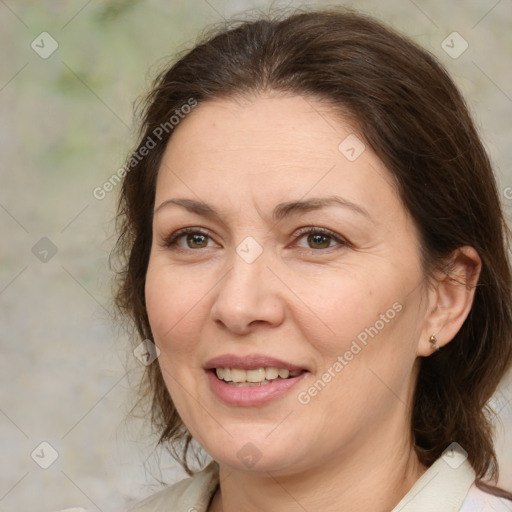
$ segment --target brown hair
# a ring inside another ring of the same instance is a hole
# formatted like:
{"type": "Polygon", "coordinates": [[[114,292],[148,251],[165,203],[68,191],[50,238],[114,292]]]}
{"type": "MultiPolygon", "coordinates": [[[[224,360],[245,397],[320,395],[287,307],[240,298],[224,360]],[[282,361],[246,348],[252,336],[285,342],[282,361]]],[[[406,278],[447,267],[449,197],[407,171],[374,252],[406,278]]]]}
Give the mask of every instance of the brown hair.
{"type": "MultiPolygon", "coordinates": [[[[350,121],[383,162],[395,180],[402,200],[419,229],[423,265],[427,278],[438,268],[444,269],[454,249],[467,245],[475,248],[483,262],[470,314],[454,339],[436,355],[422,359],[414,399],[411,426],[417,454],[423,465],[430,466],[453,441],[459,443],[466,451],[478,478],[498,479],[498,466],[493,444],[492,410],[487,404],[510,365],[512,357],[511,273],[507,254],[509,231],[504,220],[492,168],[464,101],[451,79],[432,55],[370,17],[344,10],[333,9],[318,11],[302,11],[282,16],[260,16],[255,20],[237,22],[210,35],[161,74],[144,102],[138,147],[128,161],[129,168],[123,182],[118,211],[120,234],[116,250],[125,264],[119,276],[116,303],[120,311],[132,319],[140,337],[153,339],[145,305],[144,287],[152,237],[152,218],[157,174],[165,146],[172,135],[170,128],[143,159],[138,151],[173,114],[192,99],[198,102],[270,91],[321,98],[350,121]]],[[[157,363],[147,367],[146,392],[151,394],[151,417],[163,443],[169,441],[170,449],[189,473],[186,456],[191,438],[174,407],[157,363]],[[184,449],[178,457],[176,445],[184,449]]]]}

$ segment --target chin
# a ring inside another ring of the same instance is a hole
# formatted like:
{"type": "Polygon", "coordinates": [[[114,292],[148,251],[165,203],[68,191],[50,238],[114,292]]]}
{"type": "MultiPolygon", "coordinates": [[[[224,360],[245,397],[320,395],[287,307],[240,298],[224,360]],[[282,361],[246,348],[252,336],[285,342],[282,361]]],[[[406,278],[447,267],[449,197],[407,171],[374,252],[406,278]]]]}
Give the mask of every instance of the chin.
{"type": "Polygon", "coordinates": [[[298,468],[299,461],[305,459],[294,452],[294,446],[290,446],[282,445],[278,447],[267,444],[265,448],[259,448],[257,442],[248,441],[244,443],[232,443],[241,446],[238,450],[226,452],[226,451],[219,452],[218,448],[213,450],[206,450],[218,464],[229,468],[234,471],[255,474],[261,473],[284,474],[288,474],[292,468],[294,473],[298,468]],[[293,453],[293,457],[290,457],[290,453],[293,453]]]}

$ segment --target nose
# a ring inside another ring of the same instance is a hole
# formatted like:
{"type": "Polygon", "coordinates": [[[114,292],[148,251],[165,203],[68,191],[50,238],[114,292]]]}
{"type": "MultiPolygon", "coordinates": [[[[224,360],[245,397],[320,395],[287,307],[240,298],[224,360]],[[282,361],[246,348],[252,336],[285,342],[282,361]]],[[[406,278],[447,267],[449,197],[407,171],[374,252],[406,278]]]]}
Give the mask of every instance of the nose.
{"type": "Polygon", "coordinates": [[[283,322],[285,313],[283,298],[279,292],[282,285],[275,275],[267,266],[265,259],[261,256],[251,263],[248,263],[235,253],[232,260],[232,266],[220,281],[215,289],[217,293],[211,311],[212,318],[218,325],[236,334],[242,335],[248,333],[257,325],[278,326],[283,322]]]}

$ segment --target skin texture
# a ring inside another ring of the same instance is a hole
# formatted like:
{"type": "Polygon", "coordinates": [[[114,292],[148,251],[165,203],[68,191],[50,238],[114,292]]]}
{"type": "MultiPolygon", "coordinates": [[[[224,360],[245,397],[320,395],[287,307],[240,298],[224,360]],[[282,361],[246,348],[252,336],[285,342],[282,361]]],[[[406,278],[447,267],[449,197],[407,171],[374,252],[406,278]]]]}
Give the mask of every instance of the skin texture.
{"type": "MultiPolygon", "coordinates": [[[[299,510],[391,510],[426,469],[420,464],[413,449],[410,431],[410,408],[420,357],[428,357],[433,351],[428,338],[434,333],[441,347],[453,338],[471,309],[473,290],[441,275],[429,287],[421,270],[418,233],[400,200],[388,171],[369,146],[352,162],[337,147],[355,129],[334,114],[317,99],[268,93],[251,98],[215,100],[200,105],[177,127],[166,149],[157,181],[152,247],[146,281],[147,308],[155,342],[161,351],[159,361],[170,395],[191,434],[220,465],[221,486],[209,509],[214,511],[299,510]],[[212,393],[203,367],[210,358],[226,353],[239,355],[264,354],[296,364],[311,372],[287,394],[263,406],[245,407],[226,405],[212,393]],[[298,400],[349,348],[359,334],[375,324],[395,303],[401,308],[357,354],[306,405],[298,400]],[[347,207],[331,206],[292,215],[277,222],[270,218],[277,203],[335,195],[359,206],[367,216],[347,207]],[[220,219],[208,218],[175,205],[159,206],[173,197],[205,201],[220,212],[220,219]],[[246,237],[253,237],[264,251],[253,263],[246,263],[235,250],[246,237]],[[165,239],[185,226],[203,228],[208,237],[182,236],[173,247],[165,247],[165,239]],[[250,469],[236,454],[250,441],[262,456],[250,469]],[[340,245],[335,239],[297,234],[304,227],[326,228],[348,242],[340,245]]],[[[453,255],[457,276],[472,283],[478,277],[480,261],[475,251],[465,246],[453,255]]]]}

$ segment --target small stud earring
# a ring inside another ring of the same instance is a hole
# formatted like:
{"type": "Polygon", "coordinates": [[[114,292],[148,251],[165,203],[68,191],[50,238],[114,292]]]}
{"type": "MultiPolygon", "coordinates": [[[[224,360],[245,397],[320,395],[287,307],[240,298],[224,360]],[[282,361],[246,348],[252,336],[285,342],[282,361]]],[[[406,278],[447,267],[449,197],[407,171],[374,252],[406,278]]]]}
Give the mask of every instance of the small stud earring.
{"type": "Polygon", "coordinates": [[[431,335],[429,340],[433,349],[437,352],[441,349],[440,348],[437,344],[437,339],[435,335],[431,335]]]}

